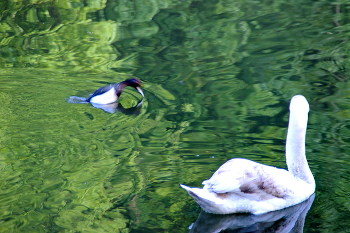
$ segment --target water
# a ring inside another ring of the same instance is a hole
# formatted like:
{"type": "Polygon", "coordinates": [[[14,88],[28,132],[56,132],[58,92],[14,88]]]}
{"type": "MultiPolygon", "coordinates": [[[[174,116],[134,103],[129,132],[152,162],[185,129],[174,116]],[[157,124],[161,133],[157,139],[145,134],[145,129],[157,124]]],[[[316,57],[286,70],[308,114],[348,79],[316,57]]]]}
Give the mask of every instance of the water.
{"type": "Polygon", "coordinates": [[[199,187],[219,166],[230,158],[243,157],[274,166],[285,168],[284,147],[290,97],[296,94],[304,94],[311,106],[306,144],[308,161],[317,183],[315,199],[306,217],[304,232],[349,232],[349,152],[350,112],[348,70],[348,30],[347,3],[324,1],[276,1],[272,3],[264,1],[106,1],[36,1],[29,3],[10,1],[1,4],[0,43],[0,146],[0,206],[1,232],[189,232],[188,227],[199,217],[200,207],[179,187],[180,183],[199,187]],[[111,114],[88,104],[69,104],[66,99],[71,96],[87,96],[101,86],[121,81],[135,76],[142,80],[146,98],[139,108],[135,108],[141,99],[136,90],[127,87],[119,102],[125,110],[111,114]]]}

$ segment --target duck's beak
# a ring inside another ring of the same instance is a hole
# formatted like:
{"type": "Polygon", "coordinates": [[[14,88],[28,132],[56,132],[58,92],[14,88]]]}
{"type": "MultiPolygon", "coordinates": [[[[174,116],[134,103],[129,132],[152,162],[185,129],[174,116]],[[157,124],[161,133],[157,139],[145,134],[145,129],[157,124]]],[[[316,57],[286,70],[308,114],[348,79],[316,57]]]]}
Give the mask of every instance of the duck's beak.
{"type": "Polygon", "coordinates": [[[136,87],[136,88],[143,97],[145,97],[143,91],[140,87],[136,87]]]}

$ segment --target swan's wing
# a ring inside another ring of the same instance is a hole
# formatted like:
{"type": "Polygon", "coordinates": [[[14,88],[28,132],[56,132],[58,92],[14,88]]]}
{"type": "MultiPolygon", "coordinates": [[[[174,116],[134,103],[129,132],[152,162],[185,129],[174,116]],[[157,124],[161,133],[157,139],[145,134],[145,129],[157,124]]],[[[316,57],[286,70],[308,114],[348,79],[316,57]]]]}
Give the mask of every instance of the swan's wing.
{"type": "Polygon", "coordinates": [[[220,167],[213,175],[210,179],[203,182],[205,189],[218,194],[233,193],[239,195],[256,199],[264,199],[274,197],[278,197],[282,198],[293,193],[293,188],[295,181],[295,179],[288,171],[265,165],[244,159],[231,159],[220,167]]]}

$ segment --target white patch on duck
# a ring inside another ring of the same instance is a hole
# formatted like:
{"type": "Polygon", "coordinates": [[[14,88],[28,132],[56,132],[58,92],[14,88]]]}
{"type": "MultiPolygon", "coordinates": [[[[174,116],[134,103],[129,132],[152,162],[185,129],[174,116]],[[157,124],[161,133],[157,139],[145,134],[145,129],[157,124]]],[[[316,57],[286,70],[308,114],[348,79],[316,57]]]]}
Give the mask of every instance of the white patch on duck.
{"type": "Polygon", "coordinates": [[[285,208],[302,202],[312,195],[315,190],[315,183],[314,178],[309,168],[305,154],[305,139],[308,117],[309,106],[307,101],[303,95],[297,95],[292,98],[290,105],[290,114],[286,145],[286,159],[288,170],[281,169],[274,167],[239,158],[232,159],[223,164],[213,175],[209,180],[203,181],[204,188],[191,188],[184,185],[181,185],[195,200],[205,212],[219,214],[244,213],[261,214],[285,208]]]}
{"type": "MultiPolygon", "coordinates": [[[[116,90],[114,86],[115,86],[114,84],[110,84],[110,85],[106,87],[109,87],[110,89],[102,94],[96,95],[89,99],[89,102],[97,104],[108,104],[113,103],[117,101],[118,97],[116,94],[116,90]]],[[[106,88],[105,86],[104,88],[106,88]]]]}

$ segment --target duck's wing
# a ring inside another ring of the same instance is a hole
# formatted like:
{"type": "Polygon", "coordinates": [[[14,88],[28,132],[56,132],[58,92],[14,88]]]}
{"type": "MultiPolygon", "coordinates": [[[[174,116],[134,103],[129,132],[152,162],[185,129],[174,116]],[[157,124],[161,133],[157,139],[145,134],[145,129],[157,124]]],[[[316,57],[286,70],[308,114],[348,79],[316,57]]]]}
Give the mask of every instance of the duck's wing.
{"type": "Polygon", "coordinates": [[[295,179],[288,171],[265,165],[244,159],[231,159],[220,167],[213,175],[210,179],[203,182],[204,186],[204,189],[208,189],[211,192],[218,194],[234,193],[244,197],[262,200],[274,197],[283,198],[293,193],[293,189],[295,184],[295,179]]]}
{"type": "Polygon", "coordinates": [[[104,86],[98,89],[94,92],[91,94],[90,95],[87,99],[87,101],[90,101],[91,98],[95,96],[100,95],[104,93],[109,91],[110,89],[114,87],[114,84],[110,84],[105,86],[104,86]]]}

